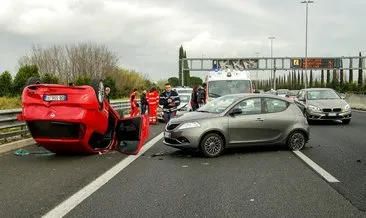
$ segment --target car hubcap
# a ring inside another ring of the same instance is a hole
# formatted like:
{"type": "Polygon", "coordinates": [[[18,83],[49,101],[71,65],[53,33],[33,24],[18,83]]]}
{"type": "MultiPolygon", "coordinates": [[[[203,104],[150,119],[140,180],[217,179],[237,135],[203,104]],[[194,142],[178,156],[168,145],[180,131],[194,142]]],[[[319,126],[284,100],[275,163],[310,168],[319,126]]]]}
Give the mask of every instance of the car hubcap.
{"type": "Polygon", "coordinates": [[[98,93],[98,99],[100,103],[102,103],[104,98],[104,85],[102,81],[99,82],[98,93]]]}
{"type": "Polygon", "coordinates": [[[294,150],[298,150],[302,148],[305,142],[305,140],[303,134],[299,133],[294,133],[296,134],[292,135],[290,142],[290,147],[294,150]]]}
{"type": "Polygon", "coordinates": [[[213,156],[218,154],[220,152],[221,148],[221,141],[218,137],[210,136],[205,142],[204,146],[205,150],[208,154],[213,156]]]}

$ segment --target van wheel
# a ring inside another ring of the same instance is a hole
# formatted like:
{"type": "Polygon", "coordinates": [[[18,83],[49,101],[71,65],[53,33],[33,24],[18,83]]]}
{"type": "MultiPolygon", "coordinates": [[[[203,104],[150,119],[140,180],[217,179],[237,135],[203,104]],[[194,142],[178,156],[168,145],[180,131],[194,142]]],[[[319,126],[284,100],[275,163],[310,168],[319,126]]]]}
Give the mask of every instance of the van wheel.
{"type": "Polygon", "coordinates": [[[215,133],[209,133],[201,140],[200,147],[201,152],[203,153],[205,157],[211,158],[218,157],[222,152],[224,148],[224,142],[221,136],[215,133]]]}

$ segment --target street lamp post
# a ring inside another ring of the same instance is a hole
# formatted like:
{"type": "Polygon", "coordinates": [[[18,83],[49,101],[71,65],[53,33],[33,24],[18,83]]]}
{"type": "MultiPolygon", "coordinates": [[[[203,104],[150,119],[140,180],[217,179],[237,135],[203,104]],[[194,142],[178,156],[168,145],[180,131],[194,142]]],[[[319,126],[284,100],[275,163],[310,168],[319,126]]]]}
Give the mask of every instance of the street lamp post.
{"type": "Polygon", "coordinates": [[[305,39],[305,82],[304,87],[307,88],[307,66],[308,62],[307,55],[307,49],[308,33],[308,7],[309,3],[314,3],[314,1],[310,0],[306,0],[301,2],[303,5],[305,2],[306,6],[306,22],[305,39]]]}
{"type": "Polygon", "coordinates": [[[270,53],[271,59],[271,77],[273,88],[274,90],[276,87],[275,71],[273,69],[273,58],[272,60],[273,56],[273,40],[276,38],[272,36],[267,38],[271,40],[271,49],[270,51],[271,55],[270,53]]]}

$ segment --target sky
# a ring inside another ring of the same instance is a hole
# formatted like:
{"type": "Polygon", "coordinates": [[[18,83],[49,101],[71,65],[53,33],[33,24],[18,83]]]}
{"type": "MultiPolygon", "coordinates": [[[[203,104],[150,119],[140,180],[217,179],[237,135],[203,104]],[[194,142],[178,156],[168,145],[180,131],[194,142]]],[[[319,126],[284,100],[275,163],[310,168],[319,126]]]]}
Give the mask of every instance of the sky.
{"type": "MultiPolygon", "coordinates": [[[[75,43],[88,41],[106,45],[119,56],[119,66],[149,74],[153,81],[176,76],[178,71],[178,49],[182,44],[189,58],[212,57],[257,57],[269,57],[271,49],[269,36],[277,37],[273,42],[273,56],[304,56],[305,46],[305,4],[301,4],[299,0],[59,0],[55,1],[45,0],[0,0],[0,72],[8,70],[14,74],[18,68],[17,64],[20,57],[28,52],[33,44],[44,45],[75,43]]],[[[357,56],[359,51],[366,53],[365,14],[366,0],[315,0],[309,7],[308,56],[357,56]]],[[[190,72],[195,76],[203,77],[205,72],[190,72]]],[[[266,71],[258,73],[263,76],[266,71]]]]}

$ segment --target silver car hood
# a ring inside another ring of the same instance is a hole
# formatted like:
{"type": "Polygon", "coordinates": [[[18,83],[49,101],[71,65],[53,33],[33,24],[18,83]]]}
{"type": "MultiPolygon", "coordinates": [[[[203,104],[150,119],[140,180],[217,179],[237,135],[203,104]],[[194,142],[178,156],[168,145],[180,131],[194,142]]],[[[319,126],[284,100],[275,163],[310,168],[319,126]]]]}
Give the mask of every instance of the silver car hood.
{"type": "Polygon", "coordinates": [[[331,99],[327,100],[308,100],[307,103],[308,105],[312,105],[319,108],[343,108],[348,104],[345,100],[341,99],[331,99]]]}
{"type": "Polygon", "coordinates": [[[171,122],[172,123],[178,123],[185,122],[193,120],[199,120],[203,119],[219,117],[221,115],[212,113],[198,112],[194,112],[196,111],[192,112],[185,113],[182,115],[178,117],[172,119],[171,122]]]}

